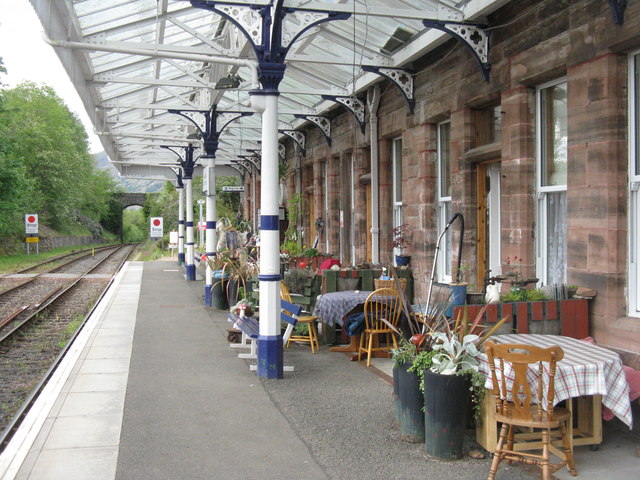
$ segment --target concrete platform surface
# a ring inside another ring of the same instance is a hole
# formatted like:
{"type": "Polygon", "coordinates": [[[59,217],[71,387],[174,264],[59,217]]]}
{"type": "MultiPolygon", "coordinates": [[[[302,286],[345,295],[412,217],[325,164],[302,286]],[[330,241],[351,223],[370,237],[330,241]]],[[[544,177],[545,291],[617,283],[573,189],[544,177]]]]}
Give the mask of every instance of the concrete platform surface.
{"type": "MultiPolygon", "coordinates": [[[[281,380],[260,380],[248,368],[250,361],[236,358],[239,350],[228,348],[226,312],[204,308],[202,281],[185,281],[182,268],[171,262],[130,262],[116,281],[21,428],[0,458],[0,476],[3,480],[270,479],[486,479],[490,458],[443,461],[426,455],[424,445],[402,442],[393,418],[389,360],[377,359],[371,368],[350,360],[346,354],[328,352],[326,345],[314,356],[308,346],[294,345],[285,352],[285,363],[296,367],[281,380]]],[[[575,449],[579,479],[638,478],[637,437],[605,430],[605,441],[598,451],[575,449]]],[[[517,465],[504,466],[499,469],[497,479],[539,478],[537,470],[517,465]]],[[[466,450],[479,448],[470,435],[465,442],[466,450]]],[[[557,478],[568,478],[567,472],[557,472],[557,478]]]]}

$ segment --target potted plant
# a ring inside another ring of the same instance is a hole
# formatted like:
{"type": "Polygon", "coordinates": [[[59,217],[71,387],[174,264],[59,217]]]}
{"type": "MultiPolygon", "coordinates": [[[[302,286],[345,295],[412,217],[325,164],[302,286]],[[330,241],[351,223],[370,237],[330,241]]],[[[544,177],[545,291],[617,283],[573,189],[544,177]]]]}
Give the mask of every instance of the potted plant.
{"type": "Polygon", "coordinates": [[[477,356],[482,343],[494,333],[508,318],[503,318],[490,328],[481,324],[486,304],[471,322],[466,309],[460,313],[453,324],[441,313],[436,317],[428,318],[425,324],[425,333],[419,335],[417,340],[427,355],[414,359],[414,369],[418,373],[422,373],[422,386],[424,397],[425,434],[425,448],[429,454],[446,459],[458,459],[462,457],[463,438],[466,427],[468,408],[473,403],[477,416],[484,393],[484,377],[477,372],[477,356]]]}
{"type": "Polygon", "coordinates": [[[395,255],[396,265],[399,266],[407,266],[410,262],[410,256],[404,255],[404,249],[409,246],[409,242],[405,239],[405,234],[410,226],[407,224],[403,224],[392,229],[392,233],[393,239],[391,244],[393,248],[397,250],[398,254],[395,255]]]}
{"type": "Polygon", "coordinates": [[[239,248],[235,250],[224,250],[217,253],[215,257],[206,259],[210,267],[213,271],[214,283],[211,290],[212,300],[212,305],[216,308],[222,308],[226,309],[228,305],[232,305],[247,294],[247,283],[250,278],[257,274],[259,269],[258,264],[250,257],[247,248],[239,248]],[[218,298],[221,294],[223,298],[223,302],[218,298]]]}
{"type": "Polygon", "coordinates": [[[423,409],[424,402],[422,393],[420,389],[420,376],[412,369],[418,352],[417,346],[402,336],[398,344],[398,348],[391,349],[393,372],[393,385],[394,413],[400,427],[400,439],[412,443],[423,443],[425,438],[424,418],[423,409]]]}

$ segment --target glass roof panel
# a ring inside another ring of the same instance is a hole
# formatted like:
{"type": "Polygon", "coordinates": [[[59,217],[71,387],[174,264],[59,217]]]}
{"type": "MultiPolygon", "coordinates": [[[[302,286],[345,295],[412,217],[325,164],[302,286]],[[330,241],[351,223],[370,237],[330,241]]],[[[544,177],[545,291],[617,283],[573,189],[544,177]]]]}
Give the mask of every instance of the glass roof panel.
{"type": "MultiPolygon", "coordinates": [[[[63,62],[80,61],[82,74],[74,76],[77,88],[91,94],[86,103],[100,113],[96,128],[111,159],[123,161],[139,156],[141,147],[154,159],[172,158],[171,152],[149,147],[149,143],[159,143],[162,139],[184,137],[188,125],[167,112],[167,108],[198,109],[210,108],[213,101],[221,109],[249,109],[249,90],[253,87],[249,69],[220,62],[218,56],[256,60],[255,53],[237,27],[229,20],[208,10],[195,8],[186,0],[72,0],[66,3],[74,18],[64,18],[65,9],[51,8],[45,0],[34,1],[34,6],[48,35],[54,40],[76,39],[83,43],[90,42],[94,49],[81,48],[76,55],[61,57],[63,62]],[[237,73],[242,79],[240,90],[215,90],[215,83],[229,72],[237,73]]],[[[350,13],[350,18],[321,23],[303,33],[290,48],[279,100],[280,120],[284,125],[296,125],[293,113],[322,113],[331,108],[341,108],[322,100],[321,94],[347,95],[356,92],[357,81],[367,76],[369,84],[381,78],[362,72],[360,65],[380,65],[395,66],[407,46],[426,52],[435,47],[424,40],[422,18],[440,14],[462,16],[462,12],[480,10],[486,13],[488,4],[500,4],[498,0],[284,0],[284,7],[328,9],[350,13]]],[[[255,115],[237,121],[229,127],[223,149],[255,148],[260,134],[261,116],[255,115]]],[[[286,14],[284,21],[286,33],[297,34],[304,16],[286,14]]],[[[268,0],[233,0],[240,10],[255,4],[268,5],[268,0]]]]}

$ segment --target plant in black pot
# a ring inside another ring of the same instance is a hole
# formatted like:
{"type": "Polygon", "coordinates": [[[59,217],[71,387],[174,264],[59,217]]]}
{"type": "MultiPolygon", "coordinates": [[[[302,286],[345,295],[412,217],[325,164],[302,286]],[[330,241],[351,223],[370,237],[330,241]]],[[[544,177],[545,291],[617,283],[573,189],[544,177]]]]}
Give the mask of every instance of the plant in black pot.
{"type": "Polygon", "coordinates": [[[420,378],[415,372],[410,370],[418,353],[417,346],[402,336],[398,344],[398,348],[391,349],[393,372],[393,385],[394,413],[396,419],[400,426],[400,439],[412,443],[423,443],[425,431],[424,427],[423,398],[420,388],[420,378]]]}
{"type": "Polygon", "coordinates": [[[425,448],[428,453],[439,458],[450,459],[462,459],[464,434],[466,428],[469,408],[473,404],[477,415],[484,393],[485,377],[478,373],[476,356],[480,353],[479,347],[488,338],[506,321],[506,316],[490,328],[480,324],[486,306],[480,310],[473,321],[469,321],[467,310],[463,310],[453,324],[444,317],[425,326],[430,330],[424,337],[423,343],[431,354],[426,363],[415,365],[415,369],[422,369],[423,378],[422,385],[424,396],[425,436],[425,448]]]}

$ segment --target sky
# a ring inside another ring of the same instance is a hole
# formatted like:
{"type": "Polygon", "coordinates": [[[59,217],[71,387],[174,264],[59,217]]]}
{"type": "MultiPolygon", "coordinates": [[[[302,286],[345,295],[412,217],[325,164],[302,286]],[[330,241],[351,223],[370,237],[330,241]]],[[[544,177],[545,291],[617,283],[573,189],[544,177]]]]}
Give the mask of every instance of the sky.
{"type": "Polygon", "coordinates": [[[43,28],[29,1],[25,0],[0,0],[0,55],[8,74],[0,75],[0,79],[5,86],[10,88],[25,81],[31,81],[37,84],[45,84],[53,88],[58,96],[63,99],[68,108],[78,115],[84,125],[89,137],[89,151],[94,154],[104,150],[97,137],[93,132],[93,126],[75,89],[66,72],[60,63],[52,47],[45,43],[42,38],[43,28]]]}

